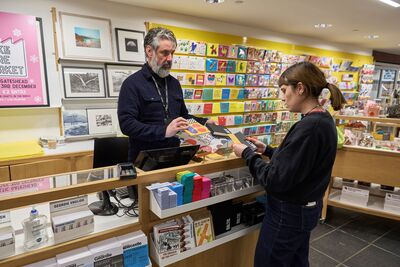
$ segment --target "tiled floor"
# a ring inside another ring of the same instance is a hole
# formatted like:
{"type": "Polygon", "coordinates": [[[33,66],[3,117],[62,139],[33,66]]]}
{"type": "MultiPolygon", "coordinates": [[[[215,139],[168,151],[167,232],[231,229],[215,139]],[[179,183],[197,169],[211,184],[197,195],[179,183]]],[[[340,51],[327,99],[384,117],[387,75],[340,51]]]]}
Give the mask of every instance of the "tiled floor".
{"type": "Polygon", "coordinates": [[[355,267],[400,267],[400,222],[353,212],[342,209],[331,207],[328,211],[327,219],[324,224],[319,224],[315,230],[311,233],[309,260],[311,267],[328,267],[332,266],[355,267]]]}

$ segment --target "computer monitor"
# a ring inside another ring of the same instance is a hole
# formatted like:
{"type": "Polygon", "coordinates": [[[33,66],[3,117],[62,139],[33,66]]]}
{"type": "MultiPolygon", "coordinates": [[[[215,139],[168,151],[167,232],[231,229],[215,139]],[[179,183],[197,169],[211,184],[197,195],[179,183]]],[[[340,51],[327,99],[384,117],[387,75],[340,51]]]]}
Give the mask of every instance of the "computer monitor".
{"type": "Polygon", "coordinates": [[[144,171],[147,171],[159,169],[183,165],[187,164],[194,156],[199,149],[200,145],[194,145],[190,146],[186,146],[166,148],[149,150],[140,151],[140,152],[135,162],[135,166],[144,171]]]}

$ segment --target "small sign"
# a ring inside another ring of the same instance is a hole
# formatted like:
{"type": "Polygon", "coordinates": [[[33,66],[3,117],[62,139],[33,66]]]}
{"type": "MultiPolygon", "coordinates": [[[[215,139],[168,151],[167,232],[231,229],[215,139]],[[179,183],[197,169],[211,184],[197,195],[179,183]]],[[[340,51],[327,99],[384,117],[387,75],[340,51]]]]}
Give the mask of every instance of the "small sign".
{"type": "Polygon", "coordinates": [[[8,211],[6,212],[1,212],[0,215],[0,224],[10,222],[11,220],[10,216],[10,212],[8,211]]]}
{"type": "Polygon", "coordinates": [[[25,193],[29,192],[33,192],[43,190],[50,189],[50,179],[48,178],[42,178],[38,179],[34,179],[17,181],[5,183],[0,184],[0,197],[8,195],[25,193]]]}
{"type": "Polygon", "coordinates": [[[366,190],[349,186],[343,186],[340,200],[342,201],[349,202],[349,203],[363,206],[367,206],[368,201],[369,197],[369,190],[366,190]]]}
{"type": "Polygon", "coordinates": [[[88,199],[87,195],[83,195],[85,196],[81,196],[63,200],[59,201],[50,202],[50,212],[52,213],[68,209],[70,209],[84,205],[85,206],[89,205],[88,204],[88,199]]]}
{"type": "Polygon", "coordinates": [[[386,193],[384,206],[384,210],[393,212],[400,213],[400,195],[391,193],[386,193]]]}

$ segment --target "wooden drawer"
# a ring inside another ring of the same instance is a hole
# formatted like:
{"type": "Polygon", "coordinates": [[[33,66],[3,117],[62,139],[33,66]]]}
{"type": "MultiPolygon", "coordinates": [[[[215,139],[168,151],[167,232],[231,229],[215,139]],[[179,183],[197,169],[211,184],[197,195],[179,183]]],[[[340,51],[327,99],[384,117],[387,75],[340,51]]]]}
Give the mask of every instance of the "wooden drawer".
{"type": "Polygon", "coordinates": [[[41,176],[52,175],[60,173],[68,172],[72,171],[71,168],[71,163],[70,159],[52,159],[50,160],[46,160],[29,163],[19,164],[10,166],[10,176],[11,180],[16,180],[29,178],[41,176]]]}
{"type": "Polygon", "coordinates": [[[2,166],[4,167],[0,167],[0,182],[6,182],[10,181],[10,173],[9,166],[2,166]]]}

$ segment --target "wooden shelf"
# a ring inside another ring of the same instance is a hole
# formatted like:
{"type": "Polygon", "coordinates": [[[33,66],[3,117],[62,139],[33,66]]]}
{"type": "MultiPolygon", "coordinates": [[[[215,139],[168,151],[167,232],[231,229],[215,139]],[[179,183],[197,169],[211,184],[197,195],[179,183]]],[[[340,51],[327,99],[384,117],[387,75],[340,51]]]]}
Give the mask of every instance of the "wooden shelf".
{"type": "Polygon", "coordinates": [[[179,261],[183,260],[194,255],[198,254],[211,249],[218,246],[236,239],[244,236],[252,232],[257,230],[261,227],[261,223],[248,227],[242,224],[234,227],[229,232],[216,236],[215,240],[211,242],[194,248],[185,252],[179,254],[175,256],[169,257],[165,259],[160,259],[156,248],[153,240],[151,237],[149,238],[150,242],[149,246],[150,248],[150,253],[152,260],[156,262],[159,267],[167,266],[179,261]]]}
{"type": "Polygon", "coordinates": [[[384,198],[370,195],[369,200],[367,206],[361,206],[346,202],[340,200],[341,190],[331,190],[331,193],[328,199],[328,205],[331,206],[342,208],[354,211],[368,214],[383,217],[400,221],[400,213],[390,212],[384,210],[384,198]]]}
{"type": "Polygon", "coordinates": [[[200,99],[184,99],[185,103],[187,101],[191,101],[188,103],[197,102],[203,103],[206,102],[233,102],[231,101],[237,102],[241,102],[257,100],[281,100],[278,98],[257,98],[255,99],[214,99],[210,100],[200,99]]]}
{"type": "Polygon", "coordinates": [[[212,205],[218,203],[236,198],[254,193],[259,192],[264,190],[262,186],[259,185],[241,190],[236,191],[223,194],[205,199],[186,204],[169,209],[161,210],[153,194],[150,191],[150,209],[155,215],[161,219],[167,218],[173,216],[183,213],[198,209],[212,205]]]}
{"type": "Polygon", "coordinates": [[[334,118],[338,120],[355,120],[366,121],[375,122],[388,123],[397,124],[400,128],[400,119],[392,118],[371,117],[365,116],[351,116],[339,115],[335,115],[334,118]]]}

